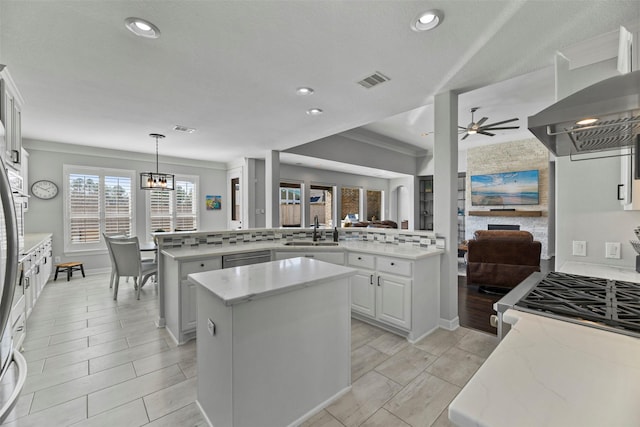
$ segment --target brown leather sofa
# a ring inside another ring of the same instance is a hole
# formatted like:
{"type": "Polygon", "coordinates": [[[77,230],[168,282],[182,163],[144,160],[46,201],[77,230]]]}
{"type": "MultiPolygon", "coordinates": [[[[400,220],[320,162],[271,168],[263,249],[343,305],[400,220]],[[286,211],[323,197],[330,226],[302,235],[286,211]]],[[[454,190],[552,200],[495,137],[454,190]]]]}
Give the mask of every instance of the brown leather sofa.
{"type": "Polygon", "coordinates": [[[527,231],[493,230],[479,230],[474,233],[474,239],[468,241],[467,262],[467,285],[479,285],[481,291],[496,293],[505,293],[517,285],[532,273],[540,270],[541,242],[533,240],[533,236],[527,231]]]}

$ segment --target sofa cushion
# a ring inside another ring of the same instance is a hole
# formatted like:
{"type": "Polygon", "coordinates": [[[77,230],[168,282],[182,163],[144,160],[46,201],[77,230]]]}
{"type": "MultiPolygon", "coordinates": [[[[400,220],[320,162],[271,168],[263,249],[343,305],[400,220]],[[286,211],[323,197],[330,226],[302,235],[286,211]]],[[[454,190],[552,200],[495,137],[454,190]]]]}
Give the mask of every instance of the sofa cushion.
{"type": "Polygon", "coordinates": [[[533,241],[533,237],[531,233],[527,231],[505,230],[478,230],[474,232],[474,237],[476,240],[493,239],[498,239],[521,240],[531,242],[533,241]]]}

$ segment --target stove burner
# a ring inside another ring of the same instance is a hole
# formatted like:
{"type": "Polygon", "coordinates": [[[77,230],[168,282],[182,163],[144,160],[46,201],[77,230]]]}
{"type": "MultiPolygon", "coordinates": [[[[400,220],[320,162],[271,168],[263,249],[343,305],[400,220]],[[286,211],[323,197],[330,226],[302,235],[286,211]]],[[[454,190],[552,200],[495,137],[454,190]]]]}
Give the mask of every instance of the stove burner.
{"type": "Polygon", "coordinates": [[[516,303],[515,308],[533,313],[581,323],[589,321],[588,325],[636,336],[640,336],[640,284],[631,282],[617,281],[570,274],[550,272],[526,295],[516,303]],[[594,326],[589,322],[595,322],[594,326]]]}

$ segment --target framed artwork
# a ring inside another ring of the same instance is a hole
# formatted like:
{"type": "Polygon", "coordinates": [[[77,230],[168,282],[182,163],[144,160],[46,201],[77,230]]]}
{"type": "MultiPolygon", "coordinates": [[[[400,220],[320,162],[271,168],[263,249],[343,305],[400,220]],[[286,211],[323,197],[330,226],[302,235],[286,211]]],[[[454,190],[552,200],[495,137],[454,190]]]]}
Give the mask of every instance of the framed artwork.
{"type": "Polygon", "coordinates": [[[222,197],[219,195],[206,195],[206,209],[209,210],[220,210],[221,208],[221,201],[222,197]]]}

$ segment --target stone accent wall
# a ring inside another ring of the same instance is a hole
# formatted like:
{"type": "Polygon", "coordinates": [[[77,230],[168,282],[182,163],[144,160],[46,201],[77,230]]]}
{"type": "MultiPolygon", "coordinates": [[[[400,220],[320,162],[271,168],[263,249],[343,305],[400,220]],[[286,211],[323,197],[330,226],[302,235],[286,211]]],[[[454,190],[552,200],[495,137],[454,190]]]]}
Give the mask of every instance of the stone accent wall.
{"type": "Polygon", "coordinates": [[[371,221],[374,216],[376,220],[382,220],[380,209],[382,201],[382,192],[377,190],[366,190],[366,204],[367,208],[366,213],[367,217],[366,220],[371,221]]]}
{"type": "Polygon", "coordinates": [[[531,232],[536,240],[542,243],[542,258],[548,259],[548,214],[549,192],[549,152],[536,138],[530,139],[467,149],[466,203],[465,216],[465,239],[473,238],[474,231],[481,229],[487,229],[487,224],[515,224],[520,225],[520,229],[531,232]],[[470,176],[476,175],[526,170],[539,170],[539,205],[508,206],[520,210],[527,210],[542,211],[542,217],[491,217],[469,216],[469,211],[490,210],[488,206],[471,206],[471,193],[470,176]]]}

